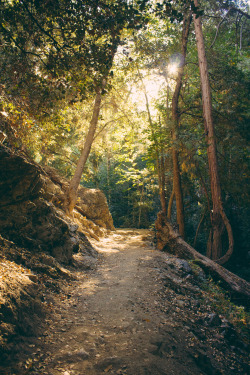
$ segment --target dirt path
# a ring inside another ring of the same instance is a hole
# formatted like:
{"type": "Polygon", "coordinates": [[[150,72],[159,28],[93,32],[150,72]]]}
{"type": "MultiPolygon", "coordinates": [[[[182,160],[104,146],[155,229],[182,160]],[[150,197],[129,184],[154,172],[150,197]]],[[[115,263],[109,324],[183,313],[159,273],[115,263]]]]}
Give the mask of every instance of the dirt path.
{"type": "MultiPolygon", "coordinates": [[[[245,373],[231,371],[225,372],[216,370],[206,354],[207,350],[214,350],[208,336],[207,345],[203,344],[204,339],[197,338],[199,333],[195,334],[195,322],[192,318],[197,312],[197,302],[193,295],[176,294],[173,290],[164,291],[165,281],[161,264],[165,255],[155,250],[146,238],[150,232],[143,230],[120,230],[94,245],[103,256],[96,270],[91,271],[68,285],[63,294],[51,301],[52,317],[48,320],[49,326],[36,344],[30,343],[30,362],[26,360],[26,371],[19,374],[80,375],[117,374],[142,375],[218,374],[245,373]]],[[[224,348],[223,356],[228,355],[233,363],[235,356],[224,348]]],[[[196,294],[195,287],[190,286],[192,292],[196,294]]],[[[202,330],[198,327],[200,334],[202,330]]]]}
{"type": "Polygon", "coordinates": [[[157,253],[148,242],[142,240],[149,232],[144,230],[136,231],[121,231],[95,245],[104,257],[98,270],[82,281],[74,291],[70,301],[63,306],[57,306],[57,313],[62,319],[58,325],[59,330],[52,333],[48,331],[48,341],[49,351],[41,364],[40,370],[42,374],[78,374],[95,375],[104,373],[137,375],[142,374],[200,374],[200,371],[188,370],[187,358],[182,358],[172,354],[177,345],[176,338],[166,337],[168,331],[172,331],[175,325],[172,320],[168,318],[163,310],[160,298],[161,285],[154,260],[157,253]],[[163,350],[169,352],[163,356],[160,349],[161,345],[170,345],[163,350]]]}

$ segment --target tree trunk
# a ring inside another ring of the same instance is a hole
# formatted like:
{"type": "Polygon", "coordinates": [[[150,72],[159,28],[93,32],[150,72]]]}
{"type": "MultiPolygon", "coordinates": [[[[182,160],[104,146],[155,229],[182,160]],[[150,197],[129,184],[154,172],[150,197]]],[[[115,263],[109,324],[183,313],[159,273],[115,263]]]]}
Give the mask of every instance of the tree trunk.
{"type": "MultiPolygon", "coordinates": [[[[184,216],[184,210],[183,197],[181,183],[181,178],[179,164],[178,155],[178,151],[174,148],[177,146],[173,146],[172,152],[173,166],[173,187],[175,195],[176,205],[176,210],[178,229],[180,234],[184,239],[185,235],[184,216]]],[[[173,141],[177,138],[174,134],[173,137],[173,141]]]]}
{"type": "Polygon", "coordinates": [[[65,209],[68,214],[72,215],[73,210],[75,205],[77,201],[77,192],[81,179],[83,171],[85,165],[90,152],[96,130],[99,115],[100,111],[102,97],[101,93],[101,89],[98,89],[95,99],[93,111],[92,116],[87,134],[82,152],[77,164],[74,176],[71,180],[68,188],[66,193],[65,202],[65,209]]]}
{"type": "Polygon", "coordinates": [[[174,231],[171,225],[162,212],[160,212],[155,223],[155,227],[157,232],[157,245],[158,249],[172,253],[183,259],[192,260],[202,268],[208,275],[213,277],[216,281],[219,280],[221,286],[230,292],[232,300],[234,300],[245,305],[249,304],[250,290],[250,284],[246,281],[222,267],[210,259],[199,253],[181,238],[178,232],[174,231]]]}
{"type": "Polygon", "coordinates": [[[160,161],[160,165],[162,186],[162,195],[161,199],[162,203],[162,208],[164,213],[167,214],[166,194],[166,186],[165,169],[165,162],[164,151],[162,148],[161,152],[160,161]]]}
{"type": "MultiPolygon", "coordinates": [[[[222,259],[228,259],[232,253],[233,249],[233,240],[231,227],[222,208],[220,183],[219,179],[217,155],[216,144],[212,114],[212,106],[211,93],[208,72],[204,41],[202,29],[201,18],[193,14],[195,29],[199,64],[201,84],[203,107],[203,112],[205,131],[208,146],[207,147],[210,180],[211,186],[211,191],[213,206],[212,218],[211,241],[211,248],[207,249],[210,254],[211,252],[211,258],[220,262],[219,259],[222,255],[222,235],[225,223],[227,229],[229,240],[229,248],[227,253],[227,257],[222,259]]],[[[194,0],[195,6],[198,7],[198,1],[194,0]]]]}
{"type": "MultiPolygon", "coordinates": [[[[176,84],[175,89],[172,100],[172,114],[173,124],[172,134],[173,146],[172,150],[173,166],[173,186],[175,195],[177,216],[177,223],[179,228],[179,232],[182,237],[185,237],[184,214],[184,210],[183,197],[181,183],[181,177],[178,156],[178,152],[176,147],[176,143],[178,140],[179,116],[178,105],[182,83],[182,80],[184,72],[184,64],[178,68],[178,72],[176,84]]],[[[189,15],[184,18],[182,36],[182,57],[185,62],[188,39],[189,32],[191,20],[191,15],[189,15]]]]}
{"type": "Polygon", "coordinates": [[[172,208],[173,203],[175,194],[174,189],[173,187],[170,198],[169,199],[167,214],[167,217],[169,221],[171,220],[172,208]]]}
{"type": "Polygon", "coordinates": [[[165,166],[164,157],[163,155],[159,155],[158,146],[156,145],[157,150],[156,151],[157,157],[157,167],[158,177],[159,191],[161,206],[161,208],[165,215],[167,215],[166,193],[165,190],[166,183],[165,178],[165,166]]]}

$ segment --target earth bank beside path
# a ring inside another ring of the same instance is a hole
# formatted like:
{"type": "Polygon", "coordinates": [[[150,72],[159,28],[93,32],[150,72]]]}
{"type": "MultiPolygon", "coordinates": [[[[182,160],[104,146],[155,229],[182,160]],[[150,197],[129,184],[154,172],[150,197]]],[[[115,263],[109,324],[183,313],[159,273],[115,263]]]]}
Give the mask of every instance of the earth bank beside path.
{"type": "Polygon", "coordinates": [[[100,254],[100,260],[97,266],[87,271],[77,270],[77,280],[63,283],[60,293],[56,292],[47,297],[47,303],[51,311],[46,328],[38,338],[31,337],[18,363],[11,369],[6,369],[6,374],[92,375],[107,374],[149,375],[210,374],[248,374],[246,339],[238,333],[227,319],[215,312],[206,298],[203,286],[209,282],[199,267],[192,268],[188,262],[155,250],[151,231],[125,229],[117,231],[93,245],[100,254]]]}

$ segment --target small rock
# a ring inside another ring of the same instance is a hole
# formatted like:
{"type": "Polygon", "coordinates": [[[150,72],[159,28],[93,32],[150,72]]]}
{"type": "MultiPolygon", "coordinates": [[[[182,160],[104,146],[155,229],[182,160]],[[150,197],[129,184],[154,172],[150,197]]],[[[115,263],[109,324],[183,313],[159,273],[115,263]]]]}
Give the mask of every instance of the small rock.
{"type": "Polygon", "coordinates": [[[213,313],[211,314],[209,314],[208,319],[208,325],[213,326],[220,326],[221,324],[221,320],[219,316],[217,315],[219,314],[213,313]]]}
{"type": "Polygon", "coordinates": [[[87,353],[84,349],[80,349],[80,350],[74,353],[74,354],[83,359],[85,359],[89,357],[89,353],[87,353]]]}
{"type": "Polygon", "coordinates": [[[186,261],[182,259],[178,259],[177,262],[178,266],[184,271],[189,274],[192,273],[192,269],[187,261],[186,261]]]}
{"type": "Polygon", "coordinates": [[[179,307],[182,308],[185,306],[185,302],[182,300],[177,300],[176,302],[179,307]]]}
{"type": "Polygon", "coordinates": [[[38,281],[38,277],[36,275],[32,274],[29,274],[27,275],[30,280],[35,283],[39,282],[38,281]]]}
{"type": "Polygon", "coordinates": [[[202,271],[204,270],[200,270],[198,275],[198,279],[203,282],[204,281],[206,280],[206,276],[204,272],[202,271]]]}

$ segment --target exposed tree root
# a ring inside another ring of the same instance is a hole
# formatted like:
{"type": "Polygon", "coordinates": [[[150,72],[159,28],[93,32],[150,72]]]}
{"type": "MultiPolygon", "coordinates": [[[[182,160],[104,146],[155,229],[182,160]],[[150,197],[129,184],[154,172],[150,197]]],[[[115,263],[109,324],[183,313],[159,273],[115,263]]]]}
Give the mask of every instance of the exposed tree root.
{"type": "Polygon", "coordinates": [[[217,261],[215,262],[221,265],[225,264],[230,258],[233,252],[234,243],[232,229],[229,221],[223,209],[222,205],[221,204],[220,213],[226,228],[228,234],[229,246],[227,251],[225,255],[220,258],[214,261],[217,261]]]}

